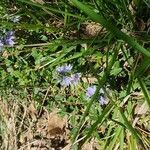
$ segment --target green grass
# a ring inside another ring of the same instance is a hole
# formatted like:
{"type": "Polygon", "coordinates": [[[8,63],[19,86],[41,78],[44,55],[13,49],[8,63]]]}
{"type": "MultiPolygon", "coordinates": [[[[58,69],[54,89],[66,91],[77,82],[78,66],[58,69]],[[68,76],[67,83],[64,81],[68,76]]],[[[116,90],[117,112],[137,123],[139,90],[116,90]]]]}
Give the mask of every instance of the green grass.
{"type": "Polygon", "coordinates": [[[148,119],[149,121],[150,91],[150,53],[149,18],[150,10],[148,1],[110,0],[86,0],[82,1],[74,0],[67,0],[39,3],[35,1],[25,0],[9,1],[2,0],[0,3],[0,37],[8,30],[15,30],[15,45],[11,47],[6,44],[0,51],[0,101],[1,110],[0,119],[1,124],[0,131],[0,145],[1,149],[26,149],[28,144],[32,147],[32,142],[37,140],[36,135],[40,140],[47,139],[44,142],[52,143],[51,135],[42,133],[51,130],[44,127],[39,134],[37,126],[43,120],[48,120],[45,116],[46,113],[50,115],[56,112],[63,118],[67,117],[67,124],[58,136],[64,139],[64,143],[55,147],[51,144],[47,149],[61,149],[68,145],[72,149],[79,150],[84,148],[88,145],[93,146],[92,142],[96,143],[96,148],[101,150],[126,149],[136,150],[137,149],[150,149],[148,119]],[[64,87],[59,84],[61,77],[56,71],[56,67],[70,63],[73,67],[71,74],[80,72],[82,75],[78,84],[64,87]],[[99,92],[102,87],[109,103],[103,106],[98,102],[99,92]],[[86,88],[92,85],[96,85],[96,91],[90,100],[86,96],[86,88]],[[20,22],[15,23],[11,21],[11,17],[16,15],[21,16],[20,22]],[[30,140],[26,136],[27,131],[33,136],[30,140]],[[100,30],[96,31],[96,26],[100,27],[100,30]],[[8,115],[12,119],[11,125],[8,115]],[[96,32],[94,36],[89,33],[96,32]],[[64,138],[61,134],[66,134],[64,138]],[[145,102],[145,108],[142,107],[145,102]],[[136,124],[132,124],[137,120],[136,124]],[[30,110],[33,113],[29,114],[30,110]]]}

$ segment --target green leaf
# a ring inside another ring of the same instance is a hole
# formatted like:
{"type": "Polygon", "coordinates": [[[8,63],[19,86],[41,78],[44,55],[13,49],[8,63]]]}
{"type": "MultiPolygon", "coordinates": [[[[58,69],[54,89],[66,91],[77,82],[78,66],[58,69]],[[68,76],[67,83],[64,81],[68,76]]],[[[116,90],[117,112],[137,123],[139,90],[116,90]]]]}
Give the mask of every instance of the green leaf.
{"type": "Polygon", "coordinates": [[[122,68],[115,68],[111,70],[110,74],[115,76],[119,74],[122,70],[122,68]]]}

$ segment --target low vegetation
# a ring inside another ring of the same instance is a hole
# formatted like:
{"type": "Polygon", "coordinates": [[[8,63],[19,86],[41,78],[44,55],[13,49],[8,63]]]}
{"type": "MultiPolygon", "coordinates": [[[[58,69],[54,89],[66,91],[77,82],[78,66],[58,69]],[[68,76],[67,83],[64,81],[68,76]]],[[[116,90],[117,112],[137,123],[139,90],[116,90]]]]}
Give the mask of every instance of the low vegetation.
{"type": "Polygon", "coordinates": [[[148,0],[65,0],[1,0],[0,5],[0,107],[0,149],[5,150],[83,150],[146,150],[150,149],[150,126],[149,110],[150,104],[150,26],[150,4],[148,0]]]}

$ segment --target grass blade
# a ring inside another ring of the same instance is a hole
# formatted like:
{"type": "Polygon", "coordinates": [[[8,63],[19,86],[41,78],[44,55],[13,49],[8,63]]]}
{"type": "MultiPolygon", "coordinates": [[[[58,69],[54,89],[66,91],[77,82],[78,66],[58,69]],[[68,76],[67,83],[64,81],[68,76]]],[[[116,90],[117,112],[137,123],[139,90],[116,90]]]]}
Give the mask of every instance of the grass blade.
{"type": "Polygon", "coordinates": [[[51,11],[55,13],[58,13],[70,16],[81,19],[85,19],[83,17],[76,15],[66,12],[56,9],[55,9],[51,7],[46,6],[36,3],[34,3],[28,0],[16,0],[30,5],[32,5],[38,7],[42,9],[50,10],[51,11]]]}
{"type": "Polygon", "coordinates": [[[146,87],[145,83],[141,80],[143,79],[138,78],[138,81],[140,85],[142,90],[145,97],[145,99],[147,102],[149,106],[150,109],[150,95],[147,88],[146,87]]]}
{"type": "Polygon", "coordinates": [[[119,107],[119,111],[121,115],[125,125],[126,125],[127,129],[132,133],[132,136],[133,134],[136,139],[143,147],[144,148],[146,149],[141,136],[135,128],[133,128],[129,121],[127,119],[122,109],[122,108],[119,107]]]}
{"type": "Polygon", "coordinates": [[[99,23],[109,31],[115,36],[119,39],[121,39],[127,43],[135,50],[142,53],[147,56],[150,57],[150,51],[147,50],[137,43],[134,38],[130,37],[124,33],[120,31],[117,27],[114,26],[112,22],[106,21],[105,19],[102,15],[98,14],[92,10],[94,10],[94,8],[92,9],[84,4],[80,2],[77,0],[71,0],[75,6],[76,6],[84,12],[94,21],[99,23]]]}
{"type": "Polygon", "coordinates": [[[122,128],[120,135],[120,150],[123,150],[124,148],[124,128],[122,128]]]}
{"type": "Polygon", "coordinates": [[[112,140],[108,148],[109,150],[113,150],[114,146],[115,145],[118,138],[118,136],[120,136],[122,129],[122,127],[120,127],[116,129],[114,138],[112,140]]]}
{"type": "Polygon", "coordinates": [[[85,143],[88,138],[90,138],[91,135],[96,128],[99,124],[103,124],[102,123],[106,118],[111,111],[113,107],[112,103],[111,102],[105,109],[101,115],[100,115],[98,119],[92,126],[87,134],[86,138],[83,140],[82,145],[85,143]]]}
{"type": "MultiPolygon", "coordinates": [[[[81,120],[79,124],[79,127],[74,134],[73,139],[73,143],[74,143],[78,136],[78,134],[80,130],[80,128],[81,128],[84,121],[89,112],[90,109],[94,101],[96,100],[99,93],[99,90],[102,88],[106,81],[112,67],[114,63],[114,62],[116,59],[117,58],[120,47],[120,43],[116,46],[118,47],[114,50],[114,54],[104,74],[101,80],[98,79],[99,83],[98,87],[97,88],[95,93],[89,103],[85,111],[81,120]]],[[[91,131],[93,131],[92,129],[91,131]]]]}

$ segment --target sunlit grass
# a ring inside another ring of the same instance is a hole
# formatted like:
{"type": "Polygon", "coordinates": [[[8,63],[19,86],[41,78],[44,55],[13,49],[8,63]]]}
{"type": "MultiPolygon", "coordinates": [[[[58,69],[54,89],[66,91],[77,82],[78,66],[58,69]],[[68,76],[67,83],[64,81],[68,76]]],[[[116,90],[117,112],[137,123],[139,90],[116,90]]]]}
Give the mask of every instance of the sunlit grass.
{"type": "MultiPolygon", "coordinates": [[[[46,139],[50,142],[52,141],[52,129],[54,132],[54,137],[59,136],[65,141],[58,140],[64,144],[58,144],[55,148],[61,149],[67,146],[72,149],[84,149],[88,144],[94,148],[93,140],[96,144],[96,148],[101,150],[128,149],[134,150],[139,149],[149,149],[150,145],[148,140],[149,136],[148,120],[150,101],[150,87],[149,75],[150,59],[149,38],[148,12],[150,12],[148,1],[139,2],[141,1],[118,0],[98,1],[97,0],[85,1],[72,0],[66,1],[40,1],[18,0],[7,3],[3,0],[1,1],[0,28],[1,39],[0,64],[0,97],[1,113],[0,118],[1,122],[0,133],[0,144],[3,149],[26,149],[28,145],[31,149],[33,140],[37,141],[36,136],[41,140],[46,139]],[[53,126],[51,119],[44,114],[52,115],[54,112],[67,120],[64,128],[60,125],[56,131],[57,122],[63,121],[57,117],[55,117],[53,126]],[[4,38],[7,31],[15,31],[15,43],[13,46],[9,44],[5,44],[4,38]],[[90,98],[86,97],[87,88],[93,85],[97,87],[94,95],[90,98]],[[103,88],[105,97],[109,103],[104,105],[99,102],[100,89],[103,88]],[[69,71],[61,73],[57,71],[59,66],[66,66],[70,63],[72,67],[69,71]],[[48,126],[42,129],[38,125],[42,119],[47,121],[48,126]],[[19,14],[20,18],[19,22],[12,22],[11,17],[19,14]],[[30,133],[30,138],[25,139],[26,130],[30,133]],[[69,79],[67,84],[62,84],[65,78],[69,79]],[[76,79],[74,75],[78,73],[82,76],[76,79]],[[96,24],[100,30],[96,30],[94,24],[96,24]],[[94,36],[88,32],[97,32],[94,36]]],[[[48,146],[46,141],[47,149],[51,149],[52,144],[48,146]]]]}

